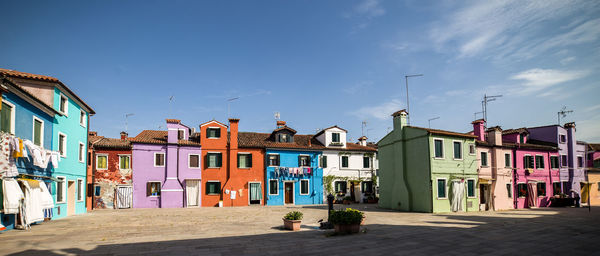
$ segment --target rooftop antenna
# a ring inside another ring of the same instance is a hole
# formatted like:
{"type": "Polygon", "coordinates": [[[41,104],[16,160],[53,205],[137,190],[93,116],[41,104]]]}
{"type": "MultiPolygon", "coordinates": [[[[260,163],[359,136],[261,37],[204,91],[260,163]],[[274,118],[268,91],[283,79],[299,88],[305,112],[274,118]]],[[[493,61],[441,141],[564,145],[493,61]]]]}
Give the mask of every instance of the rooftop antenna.
{"type": "MultiPolygon", "coordinates": [[[[406,86],[407,110],[408,113],[412,113],[410,112],[409,101],[408,84],[408,78],[412,77],[416,77],[423,76],[423,74],[416,74],[412,75],[405,75],[406,86]]],[[[407,124],[410,125],[410,115],[408,115],[407,120],[407,124]]]]}
{"type": "Polygon", "coordinates": [[[275,112],[274,114],[274,118],[276,122],[276,129],[277,127],[277,121],[281,120],[280,119],[280,112],[275,112]]]}
{"type": "Polygon", "coordinates": [[[479,111],[481,112],[475,112],[474,115],[474,120],[477,120],[477,115],[479,114],[483,114],[483,111],[479,111]]]}
{"type": "Polygon", "coordinates": [[[566,106],[563,106],[561,110],[557,113],[558,115],[558,123],[559,127],[561,124],[561,120],[560,122],[561,116],[564,118],[566,117],[566,114],[571,113],[574,111],[572,110],[566,110],[566,106]]]}
{"type": "Polygon", "coordinates": [[[166,118],[170,118],[170,117],[172,114],[172,102],[174,99],[174,95],[171,95],[169,98],[169,114],[168,112],[169,117],[166,118]]]}
{"type": "Polygon", "coordinates": [[[367,125],[367,122],[366,121],[362,121],[361,128],[361,136],[365,136],[365,129],[367,125]]]}
{"type": "Polygon", "coordinates": [[[432,120],[436,120],[440,118],[441,117],[436,117],[428,119],[429,128],[431,128],[431,122],[432,120]]]}
{"type": "Polygon", "coordinates": [[[227,99],[227,118],[230,118],[230,103],[235,100],[239,99],[239,97],[235,97],[233,98],[227,99]]]}
{"type": "Polygon", "coordinates": [[[485,93],[484,96],[482,103],[482,106],[483,118],[486,123],[487,121],[487,103],[493,101],[494,101],[498,98],[503,96],[501,95],[487,96],[485,93]]]}
{"type": "Polygon", "coordinates": [[[135,114],[133,113],[128,113],[130,114],[125,114],[125,131],[127,134],[128,130],[128,117],[132,116],[135,114]]]}

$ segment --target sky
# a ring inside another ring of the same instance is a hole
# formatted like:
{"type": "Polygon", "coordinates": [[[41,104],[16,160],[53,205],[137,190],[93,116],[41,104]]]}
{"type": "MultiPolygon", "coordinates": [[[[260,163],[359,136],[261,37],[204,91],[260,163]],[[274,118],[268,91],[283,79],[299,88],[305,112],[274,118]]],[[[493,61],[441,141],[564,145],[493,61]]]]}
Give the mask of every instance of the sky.
{"type": "Polygon", "coordinates": [[[572,110],[561,122],[577,122],[577,140],[600,143],[600,1],[532,1],[395,1],[373,0],[331,1],[13,1],[3,1],[2,28],[3,38],[0,42],[0,67],[59,78],[96,111],[90,122],[90,129],[104,136],[117,137],[126,127],[126,114],[134,114],[127,119],[129,136],[135,136],[144,129],[166,130],[165,118],[176,118],[192,128],[213,119],[226,123],[228,117],[240,118],[240,131],[271,132],[275,127],[275,112],[300,134],[311,134],[335,124],[349,131],[348,140],[355,141],[364,134],[372,141],[379,141],[392,127],[391,113],[406,108],[406,75],[423,74],[409,79],[410,125],[462,132],[472,131],[471,122],[480,117],[483,95],[503,95],[488,104],[488,126],[500,125],[504,129],[556,124],[560,109],[572,110]]]}

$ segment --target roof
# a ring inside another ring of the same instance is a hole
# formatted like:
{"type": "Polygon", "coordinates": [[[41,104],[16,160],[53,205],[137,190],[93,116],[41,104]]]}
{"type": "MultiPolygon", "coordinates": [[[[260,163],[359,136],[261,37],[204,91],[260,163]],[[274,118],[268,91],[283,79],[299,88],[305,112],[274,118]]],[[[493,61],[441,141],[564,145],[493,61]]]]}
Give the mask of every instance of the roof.
{"type": "Polygon", "coordinates": [[[478,119],[474,121],[473,120],[472,124],[481,123],[481,122],[485,122],[485,120],[483,119],[478,119]]]}
{"type": "Polygon", "coordinates": [[[522,143],[518,144],[514,143],[502,143],[505,145],[512,148],[527,149],[539,150],[554,151],[558,151],[558,149],[559,148],[550,146],[542,145],[527,143],[522,143]]]}
{"type": "Polygon", "coordinates": [[[370,147],[377,149],[378,149],[378,147],[377,143],[373,142],[367,142],[367,146],[370,147]]]}
{"type": "Polygon", "coordinates": [[[91,114],[95,114],[95,111],[80,98],[69,88],[63,83],[59,79],[49,76],[34,74],[12,70],[8,69],[0,68],[0,74],[4,74],[4,75],[12,77],[29,79],[42,81],[53,82],[58,83],[62,87],[70,94],[78,100],[84,107],[88,109],[91,114]]]}
{"type": "Polygon", "coordinates": [[[244,148],[278,148],[297,149],[318,150],[322,150],[326,148],[323,145],[311,135],[294,135],[294,142],[288,143],[276,142],[272,136],[268,133],[240,132],[238,134],[238,146],[244,148]]]}
{"type": "Polygon", "coordinates": [[[347,133],[347,130],[344,129],[339,127],[336,125],[323,129],[314,135],[315,137],[318,136],[323,133],[327,130],[333,128],[337,128],[341,130],[342,130],[347,133]]]}
{"type": "Polygon", "coordinates": [[[519,128],[515,129],[511,129],[503,130],[502,133],[504,135],[512,134],[517,133],[521,134],[522,133],[529,133],[527,129],[528,128],[519,128]]]}
{"type": "Polygon", "coordinates": [[[502,131],[501,127],[499,126],[493,126],[495,127],[491,127],[487,129],[486,128],[486,132],[489,132],[495,130],[502,131]]]}
{"type": "Polygon", "coordinates": [[[404,109],[397,111],[390,115],[393,117],[397,116],[403,113],[406,113],[404,114],[408,115],[408,112],[404,109]]]}
{"type": "Polygon", "coordinates": [[[412,126],[405,126],[407,127],[419,129],[424,130],[430,133],[430,134],[445,135],[450,136],[454,136],[466,138],[477,138],[477,136],[469,134],[442,130],[436,129],[427,128],[412,126]]]}
{"type": "MultiPolygon", "coordinates": [[[[46,103],[36,96],[32,94],[28,91],[22,88],[18,83],[7,77],[5,77],[4,81],[9,81],[12,86],[10,87],[13,88],[17,92],[17,96],[20,93],[27,97],[31,98],[35,103],[33,105],[39,104],[38,108],[50,115],[55,114],[62,115],[62,113],[61,113],[56,110],[51,106],[46,104],[46,103]],[[45,109],[40,109],[43,108],[45,109]]],[[[6,91],[7,92],[9,91],[7,87],[6,89],[0,86],[1,89],[6,91]]]]}
{"type": "MultiPolygon", "coordinates": [[[[145,130],[133,138],[128,139],[133,143],[152,144],[156,144],[163,145],[167,144],[167,140],[168,132],[166,131],[149,130],[145,130]]],[[[198,137],[191,136],[191,140],[179,140],[178,143],[179,145],[194,146],[200,146],[200,142],[198,137]]],[[[193,135],[198,134],[197,132],[193,135]]]]}
{"type": "Polygon", "coordinates": [[[558,144],[556,143],[544,141],[532,139],[529,139],[527,140],[528,144],[545,145],[545,146],[558,147],[558,144]]]}
{"type": "Polygon", "coordinates": [[[377,150],[376,148],[367,146],[363,146],[358,144],[352,143],[346,143],[346,147],[345,149],[335,148],[337,150],[345,151],[343,150],[350,151],[365,151],[376,152],[377,150]]]}
{"type": "Polygon", "coordinates": [[[166,119],[166,122],[169,123],[180,124],[181,122],[181,120],[177,119],[166,119]]]}
{"type": "Polygon", "coordinates": [[[283,126],[283,127],[278,128],[274,130],[273,130],[272,134],[282,130],[288,130],[295,134],[297,131],[287,126],[283,126]]]}
{"type": "Polygon", "coordinates": [[[213,119],[213,120],[200,124],[200,127],[204,126],[211,123],[216,123],[224,127],[228,127],[228,126],[220,122],[213,119]]]}
{"type": "Polygon", "coordinates": [[[593,151],[600,151],[600,144],[596,143],[589,143],[588,146],[588,150],[593,151]]]}
{"type": "MultiPolygon", "coordinates": [[[[131,142],[125,139],[125,140],[118,139],[112,138],[107,138],[103,137],[95,141],[93,144],[94,149],[95,148],[112,148],[127,149],[131,149],[131,142]]],[[[96,137],[102,137],[100,136],[93,136],[96,137]]]]}

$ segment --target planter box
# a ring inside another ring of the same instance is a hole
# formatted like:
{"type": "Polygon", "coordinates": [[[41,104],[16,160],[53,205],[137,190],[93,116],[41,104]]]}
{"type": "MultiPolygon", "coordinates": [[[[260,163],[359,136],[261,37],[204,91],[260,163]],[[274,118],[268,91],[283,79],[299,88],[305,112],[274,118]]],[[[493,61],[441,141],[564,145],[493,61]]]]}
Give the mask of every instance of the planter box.
{"type": "Polygon", "coordinates": [[[348,205],[352,203],[352,201],[350,200],[343,200],[343,204],[348,205]]]}
{"type": "Polygon", "coordinates": [[[284,223],[284,228],[287,230],[297,231],[300,230],[301,220],[291,220],[283,219],[284,223]]]}
{"type": "Polygon", "coordinates": [[[335,224],[334,226],[336,234],[337,233],[343,234],[347,234],[358,233],[360,230],[360,224],[335,224]]]}

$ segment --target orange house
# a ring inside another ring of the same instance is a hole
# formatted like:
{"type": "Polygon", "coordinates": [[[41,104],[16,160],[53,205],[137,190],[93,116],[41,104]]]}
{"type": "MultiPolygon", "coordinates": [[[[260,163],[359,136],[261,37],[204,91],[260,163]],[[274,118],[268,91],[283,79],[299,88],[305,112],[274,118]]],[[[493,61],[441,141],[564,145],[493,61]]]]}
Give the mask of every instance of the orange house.
{"type": "Polygon", "coordinates": [[[202,186],[201,205],[204,207],[225,206],[235,206],[264,205],[264,150],[260,148],[238,148],[238,129],[239,119],[229,119],[229,127],[217,121],[213,120],[200,125],[202,152],[202,158],[204,162],[202,166],[202,186]]]}

